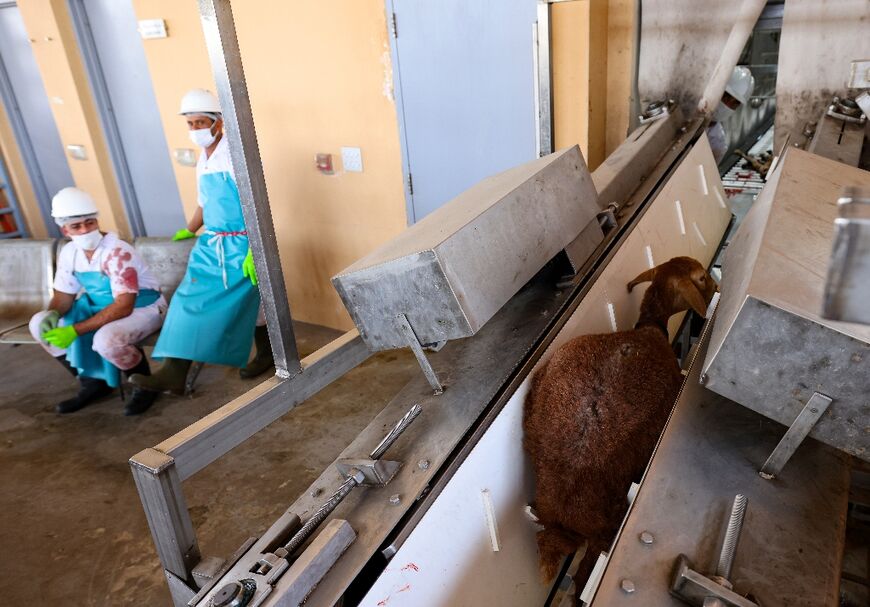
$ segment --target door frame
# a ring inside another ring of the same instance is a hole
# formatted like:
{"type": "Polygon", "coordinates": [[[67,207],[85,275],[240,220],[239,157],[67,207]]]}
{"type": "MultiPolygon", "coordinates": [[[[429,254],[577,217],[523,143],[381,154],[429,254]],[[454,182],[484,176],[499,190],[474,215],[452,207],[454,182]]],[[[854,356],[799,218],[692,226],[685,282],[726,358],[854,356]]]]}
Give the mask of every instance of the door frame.
{"type": "Polygon", "coordinates": [[[395,5],[395,0],[385,0],[386,10],[387,29],[392,67],[393,95],[396,110],[401,156],[403,183],[403,191],[405,199],[406,213],[406,222],[408,226],[417,222],[413,201],[413,184],[409,156],[402,91],[400,63],[397,44],[398,34],[398,24],[396,20],[395,5]]]}
{"type": "MultiPolygon", "coordinates": [[[[59,228],[51,218],[51,196],[41,168],[31,139],[9,76],[2,57],[0,57],[0,99],[5,107],[12,131],[36,197],[36,201],[42,216],[42,220],[49,236],[57,239],[61,236],[59,228]]],[[[17,2],[13,0],[0,1],[0,10],[11,8],[17,8],[17,2]]],[[[19,224],[19,230],[24,231],[24,224],[19,224]]]]}
{"type": "Polygon", "coordinates": [[[83,0],[67,0],[81,54],[85,65],[104,135],[113,165],[115,178],[120,190],[127,221],[133,237],[146,236],[146,231],[131,173],[108,88],[83,0]]]}

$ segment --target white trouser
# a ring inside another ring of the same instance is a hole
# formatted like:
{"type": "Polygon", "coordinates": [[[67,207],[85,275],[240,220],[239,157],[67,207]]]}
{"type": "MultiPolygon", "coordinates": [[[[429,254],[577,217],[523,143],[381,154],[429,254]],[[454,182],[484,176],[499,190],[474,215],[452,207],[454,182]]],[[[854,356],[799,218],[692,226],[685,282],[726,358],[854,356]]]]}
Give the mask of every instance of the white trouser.
{"type": "MultiPolygon", "coordinates": [[[[97,330],[93,337],[93,350],[118,368],[124,370],[133,369],[142,359],[141,351],[134,346],[146,337],[160,329],[166,316],[167,302],[162,295],[158,300],[147,306],[135,308],[129,316],[108,323],[97,330]]],[[[62,355],[67,351],[43,342],[40,333],[39,323],[50,313],[42,310],[32,317],[29,324],[30,333],[48,353],[55,357],[62,355]]],[[[61,327],[65,324],[61,318],[61,327]]]]}

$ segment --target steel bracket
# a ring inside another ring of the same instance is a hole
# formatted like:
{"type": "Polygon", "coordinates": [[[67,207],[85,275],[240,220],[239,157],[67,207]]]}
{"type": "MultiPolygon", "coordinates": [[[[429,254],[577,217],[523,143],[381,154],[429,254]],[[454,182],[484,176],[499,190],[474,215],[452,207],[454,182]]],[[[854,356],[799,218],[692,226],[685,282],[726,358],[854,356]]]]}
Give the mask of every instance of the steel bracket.
{"type": "Polygon", "coordinates": [[[423,350],[423,344],[421,344],[416,334],[411,326],[406,314],[399,314],[396,318],[397,325],[405,337],[408,344],[415,356],[428,382],[433,390],[434,394],[439,395],[443,393],[444,388],[431,364],[428,360],[423,350]]]}
{"type": "Polygon", "coordinates": [[[815,391],[812,396],[791,425],[766,461],[759,473],[761,477],[770,480],[777,476],[824,413],[833,400],[829,397],[815,391]]]}
{"type": "Polygon", "coordinates": [[[365,478],[360,484],[366,486],[383,486],[389,483],[398,471],[401,466],[400,462],[378,459],[343,459],[335,463],[339,473],[346,479],[354,475],[356,471],[361,472],[365,478]]]}
{"type": "Polygon", "coordinates": [[[719,605],[723,607],[759,607],[758,604],[743,597],[721,584],[693,570],[691,562],[686,555],[680,554],[677,559],[674,569],[673,578],[670,590],[671,594],[685,603],[698,607],[710,605],[719,605]],[[718,603],[710,603],[708,599],[718,600],[718,603]]]}

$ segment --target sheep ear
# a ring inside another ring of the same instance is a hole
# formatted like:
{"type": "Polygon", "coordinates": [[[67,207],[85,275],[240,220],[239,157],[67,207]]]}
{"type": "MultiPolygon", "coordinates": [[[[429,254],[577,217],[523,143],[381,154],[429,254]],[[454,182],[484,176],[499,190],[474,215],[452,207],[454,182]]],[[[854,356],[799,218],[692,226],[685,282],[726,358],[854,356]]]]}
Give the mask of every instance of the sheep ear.
{"type": "Polygon", "coordinates": [[[655,276],[657,268],[653,268],[643,272],[634,279],[628,283],[627,288],[630,293],[634,287],[643,282],[652,281],[655,276]]]}
{"type": "Polygon", "coordinates": [[[675,304],[678,311],[690,309],[693,310],[702,317],[706,317],[707,306],[701,293],[692,280],[685,278],[677,281],[677,295],[675,304]]]}

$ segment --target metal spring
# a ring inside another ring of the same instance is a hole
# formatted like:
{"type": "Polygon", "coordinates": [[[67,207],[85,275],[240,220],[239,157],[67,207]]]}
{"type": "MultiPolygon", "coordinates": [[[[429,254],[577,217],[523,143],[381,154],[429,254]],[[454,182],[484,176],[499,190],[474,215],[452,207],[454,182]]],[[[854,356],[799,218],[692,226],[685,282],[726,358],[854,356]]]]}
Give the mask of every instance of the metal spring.
{"type": "Polygon", "coordinates": [[[735,497],[720,555],[717,571],[717,575],[725,579],[729,579],[737,545],[743,522],[746,508],[748,501],[744,495],[738,493],[735,497]]]}
{"type": "Polygon", "coordinates": [[[326,518],[350,492],[358,483],[354,477],[348,477],[333,494],[305,523],[284,546],[290,556],[304,542],[313,530],[323,522],[326,518]]]}

